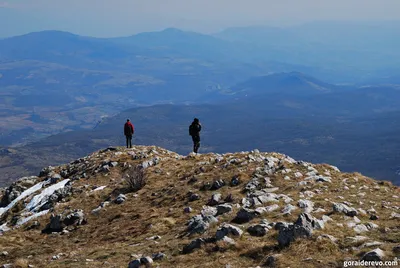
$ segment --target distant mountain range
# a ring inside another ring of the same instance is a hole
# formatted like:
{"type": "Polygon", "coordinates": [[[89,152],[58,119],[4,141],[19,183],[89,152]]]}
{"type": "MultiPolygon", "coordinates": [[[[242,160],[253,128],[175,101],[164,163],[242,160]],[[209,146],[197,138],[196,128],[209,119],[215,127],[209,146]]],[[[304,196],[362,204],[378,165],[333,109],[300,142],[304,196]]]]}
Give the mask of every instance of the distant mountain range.
{"type": "Polygon", "coordinates": [[[64,162],[105,146],[121,142],[120,124],[129,116],[138,124],[138,143],[155,144],[183,153],[190,149],[186,133],[186,125],[196,113],[205,121],[204,150],[214,151],[245,150],[250,147],[287,152],[313,162],[326,161],[348,169],[366,171],[368,175],[379,178],[398,179],[392,170],[398,161],[394,151],[398,143],[394,133],[398,126],[396,116],[399,110],[400,94],[399,88],[400,60],[398,27],[396,23],[382,23],[378,25],[349,23],[345,24],[321,23],[288,28],[255,27],[233,28],[212,35],[208,35],[171,28],[119,38],[93,38],[57,31],[36,32],[0,40],[0,144],[3,148],[0,168],[7,179],[31,172],[44,165],[64,162]],[[388,159],[385,164],[375,157],[377,152],[388,159]],[[377,171],[378,163],[385,172],[377,171]]]}
{"type": "Polygon", "coordinates": [[[124,143],[122,125],[128,117],[136,125],[135,144],[152,145],[161,146],[185,154],[191,151],[191,142],[187,129],[193,117],[199,117],[203,124],[202,143],[201,152],[224,152],[248,150],[257,148],[261,150],[282,152],[308,161],[333,163],[345,171],[358,171],[378,179],[390,180],[399,184],[399,176],[396,172],[399,167],[400,140],[398,134],[400,130],[400,90],[398,86],[353,88],[333,86],[300,73],[280,73],[252,79],[233,87],[232,91],[246,84],[246,93],[234,94],[219,93],[224,97],[214,104],[186,105],[157,105],[126,110],[113,117],[106,117],[92,130],[73,131],[52,136],[22,147],[4,149],[1,154],[0,169],[4,179],[7,180],[37,172],[42,166],[63,163],[86,154],[97,149],[124,143]],[[283,93],[279,93],[275,88],[281,88],[283,93]]]}

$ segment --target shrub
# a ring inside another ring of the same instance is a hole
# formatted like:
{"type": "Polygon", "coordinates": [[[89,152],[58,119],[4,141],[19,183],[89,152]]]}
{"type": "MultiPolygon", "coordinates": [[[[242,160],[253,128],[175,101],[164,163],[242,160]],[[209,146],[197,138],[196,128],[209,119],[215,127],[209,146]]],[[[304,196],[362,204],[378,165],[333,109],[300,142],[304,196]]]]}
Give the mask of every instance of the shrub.
{"type": "Polygon", "coordinates": [[[131,167],[126,173],[125,178],[127,185],[128,191],[131,192],[135,192],[143,188],[146,184],[146,178],[144,173],[144,169],[140,166],[134,166],[136,167],[131,167]]]}

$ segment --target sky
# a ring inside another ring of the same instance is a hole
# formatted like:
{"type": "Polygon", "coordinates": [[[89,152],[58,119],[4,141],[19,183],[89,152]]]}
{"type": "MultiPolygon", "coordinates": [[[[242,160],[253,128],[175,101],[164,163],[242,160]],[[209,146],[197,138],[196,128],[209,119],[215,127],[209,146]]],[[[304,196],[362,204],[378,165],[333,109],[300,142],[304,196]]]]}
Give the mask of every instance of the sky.
{"type": "Polygon", "coordinates": [[[49,30],[61,30],[87,36],[104,37],[127,36],[140,32],[161,30],[165,28],[172,27],[206,33],[216,32],[228,27],[237,26],[264,25],[285,26],[312,21],[330,20],[339,21],[365,21],[400,20],[400,0],[0,0],[0,37],[5,37],[23,34],[34,31],[49,30]]]}

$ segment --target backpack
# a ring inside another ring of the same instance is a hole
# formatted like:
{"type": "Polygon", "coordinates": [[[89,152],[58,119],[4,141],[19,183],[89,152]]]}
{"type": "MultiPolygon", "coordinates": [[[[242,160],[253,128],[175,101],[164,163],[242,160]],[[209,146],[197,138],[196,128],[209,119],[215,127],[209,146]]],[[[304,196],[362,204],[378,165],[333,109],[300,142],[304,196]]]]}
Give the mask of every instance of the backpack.
{"type": "Polygon", "coordinates": [[[189,127],[189,135],[192,136],[194,135],[194,127],[192,123],[189,127]]]}

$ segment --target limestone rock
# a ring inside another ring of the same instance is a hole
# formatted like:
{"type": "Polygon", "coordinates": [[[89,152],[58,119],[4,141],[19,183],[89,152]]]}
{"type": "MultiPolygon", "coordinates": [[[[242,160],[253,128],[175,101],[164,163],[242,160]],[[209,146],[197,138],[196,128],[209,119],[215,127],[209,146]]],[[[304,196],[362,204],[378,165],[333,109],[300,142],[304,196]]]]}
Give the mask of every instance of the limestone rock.
{"type": "Polygon", "coordinates": [[[376,249],[375,249],[366,253],[362,258],[362,260],[367,261],[382,261],[384,256],[385,256],[384,252],[379,248],[378,248],[376,249]]]}
{"type": "Polygon", "coordinates": [[[216,233],[215,238],[218,240],[222,239],[225,236],[229,235],[238,236],[240,237],[243,233],[243,231],[239,228],[233,225],[229,224],[223,224],[223,225],[219,227],[216,233]]]}

